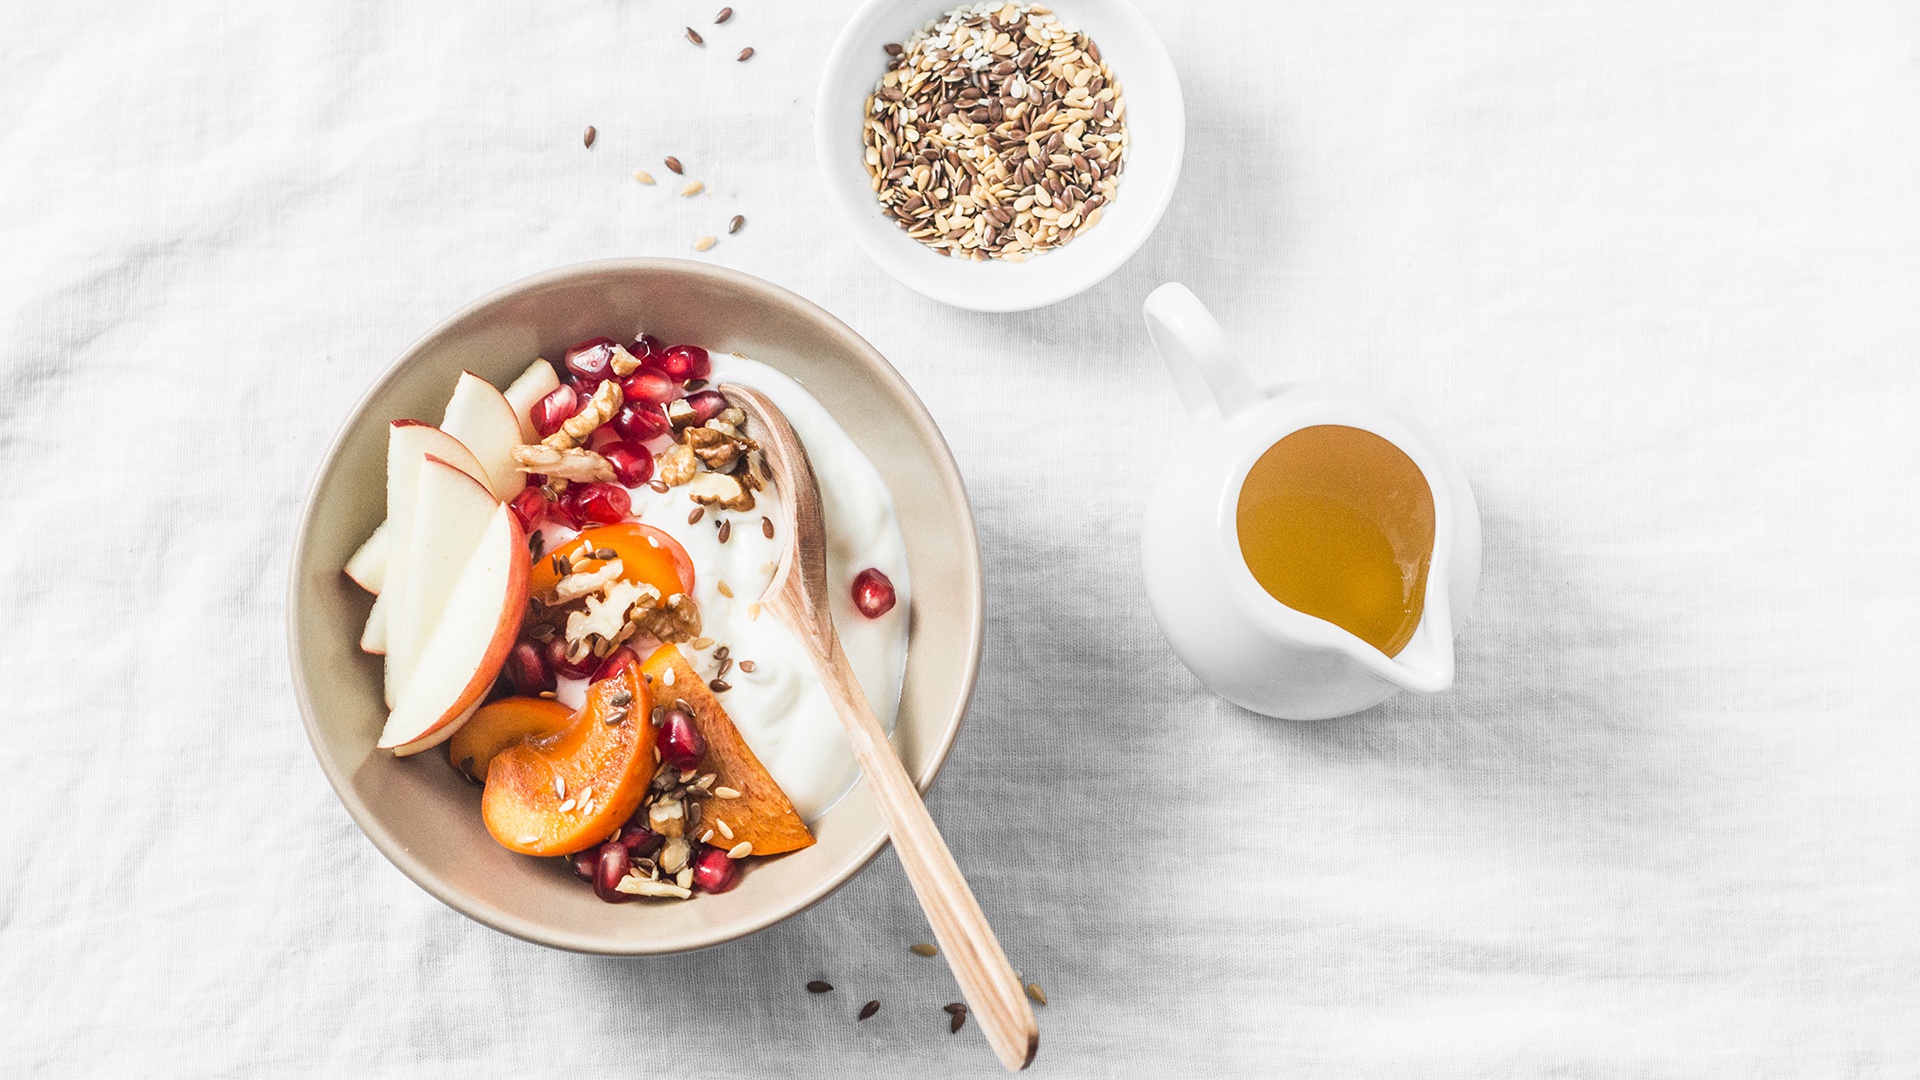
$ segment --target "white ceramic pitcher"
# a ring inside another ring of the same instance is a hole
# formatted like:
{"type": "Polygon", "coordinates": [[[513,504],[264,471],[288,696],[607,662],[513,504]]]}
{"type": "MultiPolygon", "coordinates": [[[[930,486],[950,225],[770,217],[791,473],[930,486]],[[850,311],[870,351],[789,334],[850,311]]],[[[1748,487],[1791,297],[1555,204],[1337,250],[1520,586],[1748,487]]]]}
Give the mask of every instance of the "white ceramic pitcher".
{"type": "Polygon", "coordinates": [[[1454,637],[1478,586],[1482,537],[1475,500],[1463,473],[1449,455],[1408,420],[1384,408],[1359,390],[1330,383],[1295,383],[1264,391],[1255,385],[1217,321],[1186,286],[1168,282],[1150,295],[1143,308],[1150,337],[1172,376],[1193,425],[1156,481],[1143,531],[1145,578],[1150,605],[1175,653],[1210,689],[1236,704],[1265,715],[1298,720],[1334,718],[1372,707],[1402,690],[1437,694],[1454,679],[1454,637]],[[1282,605],[1258,583],[1241,554],[1235,521],[1241,487],[1255,461],[1283,437],[1299,429],[1322,424],[1346,425],[1376,434],[1400,448],[1423,473],[1433,496],[1435,527],[1422,618],[1409,642],[1392,658],[1340,626],[1282,605]]]}

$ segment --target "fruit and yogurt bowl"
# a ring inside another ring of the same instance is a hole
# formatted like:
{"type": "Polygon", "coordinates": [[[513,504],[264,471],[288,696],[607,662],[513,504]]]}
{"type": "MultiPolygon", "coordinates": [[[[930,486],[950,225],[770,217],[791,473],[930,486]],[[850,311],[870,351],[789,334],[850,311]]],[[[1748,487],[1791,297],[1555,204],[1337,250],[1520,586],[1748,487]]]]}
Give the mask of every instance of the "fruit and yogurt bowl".
{"type": "Polygon", "coordinates": [[[839,584],[834,623],[874,710],[890,728],[900,697],[908,633],[905,546],[884,481],[847,434],[797,382],[755,361],[643,336],[626,344],[599,337],[570,347],[559,364],[539,358],[503,391],[468,371],[459,376],[439,427],[404,419],[389,428],[386,520],[347,562],[346,574],[376,596],[360,645],[382,658],[389,715],[378,746],[402,757],[444,745],[447,764],[483,788],[476,811],[497,843],[524,856],[563,858],[602,900],[685,899],[735,888],[746,860],[797,851],[815,843],[809,825],[851,786],[857,770],[830,701],[796,640],[759,602],[781,555],[780,500],[745,415],[712,386],[722,380],[758,388],[778,404],[806,444],[823,492],[830,578],[839,584]]]}

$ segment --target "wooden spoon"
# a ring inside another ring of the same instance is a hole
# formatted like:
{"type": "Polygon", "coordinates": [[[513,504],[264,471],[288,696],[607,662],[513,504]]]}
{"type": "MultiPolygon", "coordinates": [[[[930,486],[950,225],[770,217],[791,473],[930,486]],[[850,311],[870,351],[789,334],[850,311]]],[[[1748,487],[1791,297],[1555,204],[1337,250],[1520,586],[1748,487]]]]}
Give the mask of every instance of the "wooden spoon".
{"type": "Polygon", "coordinates": [[[975,1018],[1002,1063],[1012,1072],[1026,1068],[1037,1051],[1039,1032],[1024,990],[950,852],[872,710],[845,655],[832,621],[826,572],[824,522],[819,489],[804,446],[780,410],[758,390],[731,384],[717,388],[747,413],[780,494],[788,539],[761,605],[791,628],[813,661],[845,727],[856,758],[867,779],[903,867],[975,1018]]]}

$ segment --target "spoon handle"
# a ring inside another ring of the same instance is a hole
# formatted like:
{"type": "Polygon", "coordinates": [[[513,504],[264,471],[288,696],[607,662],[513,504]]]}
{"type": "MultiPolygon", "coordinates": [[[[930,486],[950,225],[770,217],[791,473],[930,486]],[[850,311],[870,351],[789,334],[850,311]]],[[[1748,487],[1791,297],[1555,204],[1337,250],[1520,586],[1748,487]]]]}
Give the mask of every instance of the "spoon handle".
{"type": "Polygon", "coordinates": [[[835,634],[828,633],[825,643],[801,633],[845,726],[853,751],[875,796],[895,850],[969,1007],[999,1059],[1011,1072],[1025,1069],[1038,1049],[1038,1026],[1021,984],[919,794],[889,742],[860,687],[835,634]]]}

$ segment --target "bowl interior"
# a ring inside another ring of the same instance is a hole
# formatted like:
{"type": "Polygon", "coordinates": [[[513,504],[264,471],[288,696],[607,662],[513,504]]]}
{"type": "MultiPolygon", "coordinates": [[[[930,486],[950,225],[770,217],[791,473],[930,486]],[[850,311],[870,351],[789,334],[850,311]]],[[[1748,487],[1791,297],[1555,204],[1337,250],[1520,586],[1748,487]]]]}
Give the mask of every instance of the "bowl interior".
{"type": "Polygon", "coordinates": [[[975,262],[940,255],[911,238],[881,211],[865,167],[862,137],[867,97],[886,70],[885,44],[904,41],[927,22],[956,5],[952,0],[871,0],[849,21],[828,62],[816,108],[816,152],[825,189],[863,250],[891,276],[926,296],[960,307],[984,311],[1024,310],[1058,302],[1093,286],[1123,264],[1152,233],[1173,194],[1184,153],[1184,105],[1175,68],[1151,25],[1128,0],[1066,0],[1049,5],[1064,22],[1086,33],[1095,42],[1124,92],[1131,143],[1116,198],[1105,207],[1100,223],[1065,246],[1017,264],[998,260],[975,262]]]}
{"type": "Polygon", "coordinates": [[[289,602],[290,649],[297,694],[319,762],[354,819],[387,857],[428,892],[476,920],[518,937],[559,948],[609,954],[651,954],[699,948],[751,933],[805,908],[851,877],[884,843],[884,827],[864,782],[814,824],[816,847],[760,861],[733,892],[685,903],[604,905],[557,860],[516,856],[490,840],[479,815],[479,789],[460,779],[438,750],[401,760],[373,748],[384,719],[379,659],[360,653],[356,641],[372,600],[341,573],[346,559],[382,518],[388,421],[407,417],[436,422],[462,368],[503,386],[537,356],[555,356],[572,342],[596,335],[631,337],[642,331],[753,357],[787,372],[809,388],[879,469],[893,494],[915,588],[903,697],[893,741],[910,775],[924,788],[936,774],[958,730],[977,668],[983,623],[978,549],[969,504],[943,439],[911,389],[871,346],[826,312],[790,293],[738,272],[678,260],[638,259],[568,267],[517,283],[474,304],[421,339],[376,384],[349,419],[314,483],[296,550],[289,602]]]}

